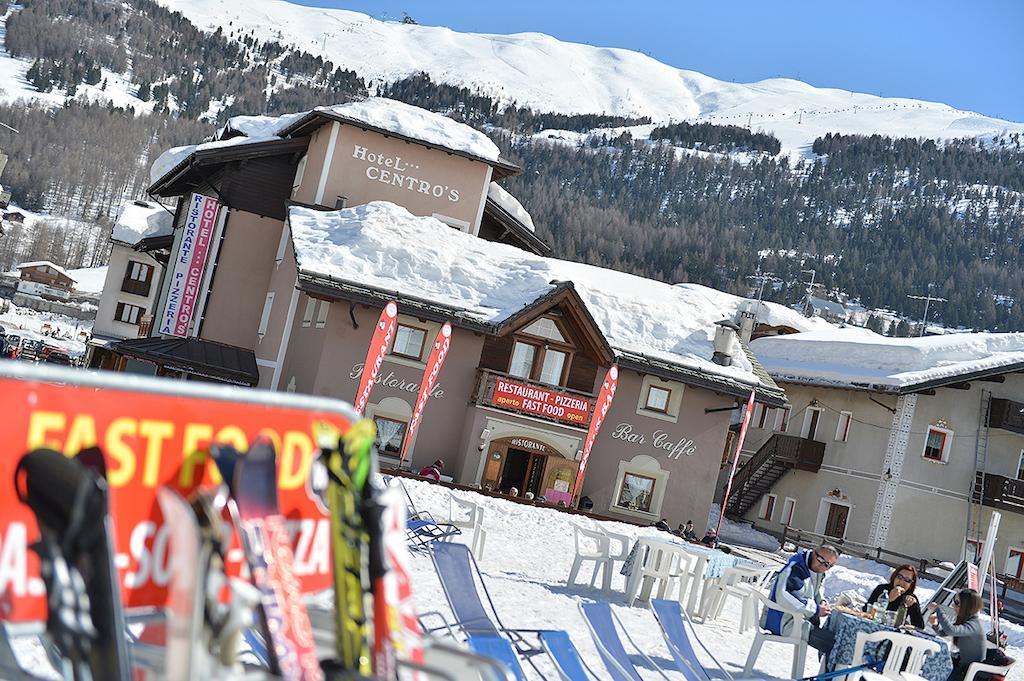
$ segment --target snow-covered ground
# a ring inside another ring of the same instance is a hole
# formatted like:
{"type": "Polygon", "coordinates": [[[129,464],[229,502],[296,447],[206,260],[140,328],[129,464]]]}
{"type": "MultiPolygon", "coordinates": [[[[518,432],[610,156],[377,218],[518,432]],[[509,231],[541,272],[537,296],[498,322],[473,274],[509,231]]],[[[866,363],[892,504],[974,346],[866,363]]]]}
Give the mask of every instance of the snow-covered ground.
{"type": "Polygon", "coordinates": [[[10,305],[8,310],[0,314],[0,324],[8,335],[15,335],[41,341],[46,345],[56,347],[67,352],[74,357],[85,353],[85,341],[93,326],[93,320],[81,320],[60,314],[39,311],[14,305],[9,301],[3,301],[10,305]]]}
{"type": "MultiPolygon", "coordinates": [[[[483,557],[478,561],[498,612],[507,626],[532,629],[555,628],[567,630],[587,663],[595,670],[604,670],[578,609],[580,603],[607,598],[633,639],[675,679],[683,678],[680,673],[667,671],[673,667],[653,616],[644,608],[623,605],[624,577],[616,573],[610,597],[585,584],[565,585],[574,555],[572,523],[591,524],[590,520],[546,508],[535,507],[456,490],[455,495],[470,496],[485,507],[484,522],[488,535],[483,557]]],[[[731,673],[741,673],[754,632],[738,633],[739,603],[730,598],[720,619],[696,626],[697,635],[731,673]]],[[[892,571],[888,566],[861,559],[843,557],[826,577],[826,596],[832,600],[845,591],[856,590],[864,597],[892,571]]],[[[437,610],[451,616],[428,556],[413,555],[411,569],[417,607],[421,611],[437,610]]],[[[404,480],[419,511],[429,511],[438,519],[447,518],[450,490],[438,485],[404,480]]],[[[759,659],[756,671],[777,678],[789,678],[792,647],[766,644],[759,659]]],[[[1009,655],[1024,660],[1024,628],[1005,623],[1010,639],[1009,655]]],[[[633,537],[659,535],[657,530],[612,522],[606,529],[633,537]]],[[[644,667],[639,655],[633,657],[645,679],[659,678],[656,671],[644,667]]],[[[920,594],[926,597],[939,586],[935,582],[920,582],[920,594]]],[[[808,675],[818,669],[816,656],[809,653],[806,668],[808,675]]],[[[1011,671],[1011,679],[1024,679],[1024,668],[1011,671]]],[[[584,567],[578,581],[589,581],[588,568],[584,567]]],[[[757,533],[746,528],[746,540],[757,533]]]]}
{"type": "Polygon", "coordinates": [[[302,6],[280,0],[251,0],[243,4],[214,0],[161,0],[161,4],[180,12],[203,30],[252,33],[260,40],[275,40],[324,57],[340,68],[350,69],[374,83],[386,82],[426,71],[435,81],[464,86],[540,111],[649,116],[656,122],[675,120],[737,125],[775,134],[789,153],[804,153],[815,138],[828,132],[937,138],[966,137],[1024,130],[1024,125],[952,108],[945,104],[901,98],[887,98],[832,88],[819,88],[793,79],[775,78],[752,83],[731,83],[668,65],[636,51],[566,42],[541,33],[501,35],[456,32],[448,28],[384,22],[358,12],[302,6]]]}
{"type": "Polygon", "coordinates": [[[107,271],[107,265],[97,267],[83,268],[70,270],[68,273],[75,281],[74,289],[79,292],[86,293],[102,293],[107,271]]]}

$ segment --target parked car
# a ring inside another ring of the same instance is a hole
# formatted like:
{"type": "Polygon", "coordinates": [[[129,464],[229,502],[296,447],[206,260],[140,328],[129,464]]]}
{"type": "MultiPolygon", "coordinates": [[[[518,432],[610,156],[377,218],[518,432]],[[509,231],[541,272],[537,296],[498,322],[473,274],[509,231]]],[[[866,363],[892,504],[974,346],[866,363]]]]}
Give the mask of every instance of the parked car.
{"type": "Polygon", "coordinates": [[[72,360],[69,354],[62,350],[55,348],[45,348],[49,351],[44,353],[41,361],[48,363],[70,366],[72,364],[72,360]]]}
{"type": "Polygon", "coordinates": [[[7,335],[3,346],[4,355],[5,354],[9,355],[14,349],[20,350],[21,342],[22,341],[21,337],[15,334],[10,335],[7,335]]]}
{"type": "Polygon", "coordinates": [[[26,360],[34,361],[38,359],[43,349],[43,345],[42,341],[31,339],[23,339],[20,357],[26,360]]]}

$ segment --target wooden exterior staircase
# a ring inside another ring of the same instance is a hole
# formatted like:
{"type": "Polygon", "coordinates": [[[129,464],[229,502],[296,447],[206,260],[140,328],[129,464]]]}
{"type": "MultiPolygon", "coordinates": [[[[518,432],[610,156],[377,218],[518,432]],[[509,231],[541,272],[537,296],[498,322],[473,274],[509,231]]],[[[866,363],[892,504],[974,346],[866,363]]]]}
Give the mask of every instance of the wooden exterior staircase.
{"type": "Polygon", "coordinates": [[[755,504],[787,471],[792,469],[817,472],[822,462],[826,443],[790,435],[775,433],[768,439],[750,459],[739,467],[735,475],[729,500],[725,512],[726,516],[737,518],[741,516],[755,504]]]}

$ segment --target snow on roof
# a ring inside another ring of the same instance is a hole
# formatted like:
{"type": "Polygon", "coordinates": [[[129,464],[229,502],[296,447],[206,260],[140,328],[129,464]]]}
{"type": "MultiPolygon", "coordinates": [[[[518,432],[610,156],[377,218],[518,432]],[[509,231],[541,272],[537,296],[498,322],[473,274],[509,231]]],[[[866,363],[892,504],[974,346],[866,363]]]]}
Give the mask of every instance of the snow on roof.
{"type": "Polygon", "coordinates": [[[222,138],[228,131],[233,131],[250,138],[268,138],[276,136],[289,125],[307,115],[309,111],[303,111],[276,116],[254,115],[240,115],[231,117],[217,135],[218,139],[222,138]]]}
{"type": "Polygon", "coordinates": [[[488,190],[487,197],[493,201],[516,219],[524,226],[532,232],[536,232],[535,226],[530,215],[515,197],[495,182],[491,181],[488,190]]]}
{"type": "Polygon", "coordinates": [[[750,385],[760,382],[738,341],[733,342],[733,365],[726,367],[712,363],[714,324],[722,318],[722,310],[703,297],[690,295],[685,289],[613,270],[537,256],[511,246],[486,241],[451,228],[433,217],[417,217],[393,203],[379,201],[337,211],[320,211],[292,206],[289,219],[297,261],[302,271],[423,299],[466,311],[468,316],[487,323],[500,323],[550,291],[560,282],[571,281],[613,350],[638,354],[750,385]]]}
{"type": "Polygon", "coordinates": [[[61,274],[70,278],[73,278],[64,268],[48,260],[36,261],[21,263],[16,265],[16,269],[20,271],[20,270],[33,267],[42,266],[44,265],[52,268],[61,274]]]}
{"type": "Polygon", "coordinates": [[[108,266],[104,265],[99,267],[85,268],[70,270],[69,274],[76,282],[74,290],[84,293],[98,293],[102,292],[107,272],[108,266]]]}
{"type": "Polygon", "coordinates": [[[124,204],[119,218],[112,228],[111,240],[133,246],[144,238],[170,235],[173,231],[173,216],[167,209],[156,203],[143,201],[131,201],[124,204]]]}
{"type": "Polygon", "coordinates": [[[150,171],[150,184],[153,185],[195,152],[276,140],[280,138],[271,135],[266,137],[253,137],[239,136],[224,140],[216,140],[193,145],[188,145],[172,148],[165,151],[153,162],[150,171]]]}
{"type": "Polygon", "coordinates": [[[317,107],[314,111],[331,114],[430,144],[465,153],[493,162],[498,161],[500,153],[498,147],[484,134],[467,125],[425,109],[387,98],[371,97],[366,99],[338,105],[317,107]]]}
{"type": "Polygon", "coordinates": [[[761,338],[752,342],[750,346],[760,362],[776,380],[826,385],[857,387],[873,387],[883,390],[897,390],[926,383],[1024,363],[1024,333],[970,333],[911,338],[893,338],[882,336],[864,328],[848,327],[827,331],[819,331],[761,338]]]}
{"type": "MultiPolygon", "coordinates": [[[[824,330],[837,328],[834,325],[818,317],[808,318],[797,311],[777,303],[763,301],[757,310],[756,319],[758,325],[762,324],[775,327],[785,326],[801,331],[824,330]]],[[[758,305],[756,301],[724,292],[695,283],[678,283],[676,287],[685,291],[690,296],[699,297],[705,300],[707,305],[716,307],[722,314],[737,322],[739,313],[747,310],[754,311],[758,305]]]]}

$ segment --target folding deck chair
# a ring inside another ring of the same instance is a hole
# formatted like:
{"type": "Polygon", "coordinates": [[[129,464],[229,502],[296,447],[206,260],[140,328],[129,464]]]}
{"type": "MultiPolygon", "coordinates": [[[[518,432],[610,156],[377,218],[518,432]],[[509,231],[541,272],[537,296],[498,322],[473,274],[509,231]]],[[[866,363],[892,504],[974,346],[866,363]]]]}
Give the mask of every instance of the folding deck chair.
{"type": "MultiPolygon", "coordinates": [[[[692,623],[679,602],[662,599],[652,599],[651,608],[662,632],[663,637],[673,659],[687,681],[711,681],[711,678],[697,656],[690,639],[684,620],[690,623],[692,630],[692,623]]],[[[725,679],[732,680],[733,678],[703,644],[697,639],[701,646],[723,674],[725,679]]]]}
{"type": "MultiPolygon", "coordinates": [[[[607,602],[580,603],[580,608],[599,654],[610,676],[613,681],[643,681],[629,657],[616,630],[614,616],[607,602]]],[[[662,678],[668,679],[657,664],[636,645],[623,627],[629,642],[662,678]]]]}
{"type": "Polygon", "coordinates": [[[450,523],[441,523],[435,520],[429,512],[418,510],[407,488],[399,477],[391,477],[385,479],[386,484],[400,487],[405,496],[407,505],[407,517],[406,540],[411,550],[423,550],[433,543],[441,541],[450,541],[451,538],[461,534],[461,529],[450,523]]]}
{"type": "MultiPolygon", "coordinates": [[[[444,626],[432,629],[424,627],[428,632],[456,628],[463,632],[471,648],[487,655],[491,649],[506,654],[510,651],[523,657],[532,666],[531,656],[547,651],[563,677],[573,681],[588,681],[586,673],[579,675],[584,666],[567,633],[559,631],[508,628],[502,623],[469,547],[458,543],[438,542],[430,547],[431,555],[446,598],[456,619],[454,623],[445,622],[444,626]],[[529,645],[522,634],[537,635],[544,648],[529,645]],[[485,607],[475,584],[478,580],[493,618],[485,607]]],[[[432,614],[440,617],[440,613],[425,613],[420,619],[432,614]]],[[[514,673],[521,674],[521,669],[512,668],[514,673]]]]}

